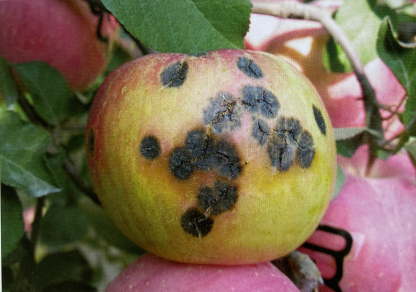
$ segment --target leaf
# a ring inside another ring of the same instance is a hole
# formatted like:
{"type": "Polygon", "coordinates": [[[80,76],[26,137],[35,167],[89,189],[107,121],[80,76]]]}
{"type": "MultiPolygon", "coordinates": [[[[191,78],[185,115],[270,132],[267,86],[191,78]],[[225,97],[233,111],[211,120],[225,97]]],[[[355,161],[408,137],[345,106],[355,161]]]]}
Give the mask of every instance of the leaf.
{"type": "Polygon", "coordinates": [[[355,137],[356,136],[365,132],[366,128],[356,127],[358,128],[335,128],[334,131],[335,141],[344,140],[355,137]]]}
{"type": "MultiPolygon", "coordinates": [[[[378,4],[376,0],[345,0],[337,12],[335,16],[336,21],[347,36],[360,57],[361,60],[364,65],[378,56],[376,49],[377,33],[383,17],[387,15],[396,15],[395,11],[388,7],[378,4]]],[[[325,67],[330,71],[339,72],[348,72],[352,71],[352,67],[345,53],[338,44],[337,45],[333,40],[329,41],[323,58],[325,67]]]]}
{"type": "Polygon", "coordinates": [[[24,223],[22,215],[22,206],[20,202],[16,192],[12,187],[2,184],[1,185],[1,239],[1,253],[3,258],[11,252],[16,249],[19,241],[24,234],[24,223]]]}
{"type": "Polygon", "coordinates": [[[337,166],[337,173],[335,185],[332,200],[333,200],[338,196],[344,185],[346,181],[346,177],[344,172],[342,168],[338,165],[337,166]]]}
{"type": "Polygon", "coordinates": [[[85,214],[77,205],[64,206],[52,205],[48,210],[43,218],[40,233],[40,240],[46,245],[52,247],[61,247],[70,243],[73,243],[83,238],[88,229],[89,223],[85,214]]]}
{"type": "Polygon", "coordinates": [[[49,286],[43,290],[41,291],[44,292],[94,292],[98,290],[94,287],[86,283],[77,281],[63,281],[65,282],[60,282],[60,283],[49,286]]]}
{"type": "Polygon", "coordinates": [[[60,120],[67,116],[70,108],[70,92],[66,80],[60,73],[60,72],[48,64],[40,61],[33,61],[25,63],[15,64],[13,66],[18,72],[26,88],[30,94],[33,100],[35,110],[39,113],[39,115],[49,123],[56,126],[60,120]]]}
{"type": "Polygon", "coordinates": [[[33,285],[36,291],[42,291],[47,287],[68,281],[72,281],[89,282],[92,277],[92,271],[83,255],[78,250],[73,250],[68,252],[59,252],[48,254],[42,259],[34,270],[33,279],[33,285]]]}
{"type": "Polygon", "coordinates": [[[51,138],[48,132],[41,128],[29,123],[23,122],[17,113],[1,109],[0,114],[0,148],[1,177],[1,181],[6,184],[21,189],[28,195],[35,197],[39,197],[51,193],[58,192],[59,190],[53,177],[46,165],[44,158],[45,151],[51,142],[51,138]]]}
{"type": "Polygon", "coordinates": [[[13,74],[10,66],[6,60],[0,54],[0,96],[2,95],[5,99],[8,105],[12,104],[17,101],[18,97],[18,90],[14,80],[13,74]]]}
{"type": "Polygon", "coordinates": [[[162,0],[158,1],[140,0],[102,0],[103,4],[109,9],[131,34],[145,44],[161,52],[170,52],[194,54],[209,50],[215,50],[225,48],[244,48],[243,39],[249,27],[249,18],[251,10],[251,4],[249,0],[178,0],[174,1],[162,0]]]}
{"type": "Polygon", "coordinates": [[[383,22],[378,33],[377,51],[380,57],[383,61],[392,71],[400,83],[404,88],[408,95],[408,97],[403,115],[403,120],[406,127],[409,132],[413,132],[413,128],[416,123],[415,118],[416,120],[416,45],[404,44],[397,40],[397,34],[394,30],[390,19],[386,17],[383,22]]]}

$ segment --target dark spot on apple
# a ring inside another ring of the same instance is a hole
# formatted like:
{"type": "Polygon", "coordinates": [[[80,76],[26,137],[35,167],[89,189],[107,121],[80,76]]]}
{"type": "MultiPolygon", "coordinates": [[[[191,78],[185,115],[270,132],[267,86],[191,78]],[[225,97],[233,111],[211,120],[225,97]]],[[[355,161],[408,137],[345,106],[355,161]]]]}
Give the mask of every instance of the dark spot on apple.
{"type": "Polygon", "coordinates": [[[261,70],[256,63],[252,60],[245,57],[239,57],[237,63],[237,67],[245,74],[250,77],[258,79],[263,77],[263,74],[261,70]]]}
{"type": "Polygon", "coordinates": [[[190,208],[182,215],[181,220],[181,225],[184,231],[196,237],[203,237],[207,235],[211,231],[213,224],[213,220],[209,217],[207,217],[203,214],[196,208],[190,208]]]}
{"type": "Polygon", "coordinates": [[[312,136],[307,131],[303,131],[299,137],[297,153],[296,154],[297,160],[299,164],[302,168],[308,168],[310,167],[312,162],[315,155],[315,151],[312,136]]]}
{"type": "Polygon", "coordinates": [[[313,111],[316,123],[317,123],[319,129],[323,135],[326,135],[326,125],[321,112],[316,106],[313,106],[313,111]]]}
{"type": "Polygon", "coordinates": [[[198,53],[191,56],[198,57],[209,57],[209,52],[200,52],[202,53],[198,53]]]}
{"type": "Polygon", "coordinates": [[[204,112],[204,123],[211,126],[213,130],[219,133],[226,130],[233,130],[241,126],[241,112],[238,104],[236,99],[232,95],[228,93],[220,93],[219,95],[211,100],[209,106],[204,112]]]}
{"type": "Polygon", "coordinates": [[[206,186],[200,189],[197,198],[198,202],[198,206],[204,210],[206,214],[218,215],[224,212],[229,210],[233,207],[236,202],[238,198],[237,191],[236,187],[225,182],[220,181],[216,181],[213,188],[206,186]]]}
{"type": "Polygon", "coordinates": [[[203,170],[207,170],[211,167],[212,161],[212,154],[214,150],[214,141],[212,137],[205,133],[203,129],[195,130],[189,132],[186,138],[185,143],[186,148],[189,152],[194,162],[194,166],[199,169],[203,170]]]}
{"type": "Polygon", "coordinates": [[[270,128],[265,121],[261,119],[258,119],[254,121],[252,135],[259,143],[262,146],[266,143],[270,135],[270,128]]]}
{"type": "Polygon", "coordinates": [[[93,128],[89,128],[91,129],[88,132],[88,150],[90,155],[93,156],[94,156],[95,144],[95,140],[93,128]]]}
{"type": "Polygon", "coordinates": [[[185,81],[188,70],[188,66],[187,62],[183,62],[179,61],[175,63],[166,68],[160,75],[161,81],[164,86],[171,87],[180,87],[185,81]]]}
{"type": "Polygon", "coordinates": [[[154,159],[158,157],[160,153],[160,146],[158,140],[153,136],[149,135],[144,138],[143,139],[140,146],[140,154],[141,154],[147,159],[154,159]]]}
{"type": "Polygon", "coordinates": [[[242,171],[242,166],[240,163],[240,159],[236,150],[234,146],[227,141],[223,139],[217,142],[212,158],[213,160],[212,162],[215,169],[221,176],[231,179],[234,179],[238,177],[242,171]]]}
{"type": "Polygon", "coordinates": [[[302,128],[298,120],[293,118],[289,118],[282,117],[278,121],[275,127],[272,132],[268,144],[268,154],[271,161],[272,166],[276,168],[281,172],[287,171],[291,167],[294,162],[298,148],[298,140],[300,135],[302,131],[302,128]]]}
{"type": "Polygon", "coordinates": [[[184,147],[178,147],[173,150],[173,151],[170,156],[169,161],[169,168],[173,175],[177,178],[181,180],[184,180],[189,178],[193,172],[194,168],[191,155],[188,150],[184,147]]]}
{"type": "Polygon", "coordinates": [[[245,86],[242,91],[242,103],[244,107],[254,114],[259,112],[267,118],[272,118],[276,116],[279,108],[279,104],[277,99],[272,92],[269,91],[264,88],[259,86],[255,87],[251,86],[245,86]]]}

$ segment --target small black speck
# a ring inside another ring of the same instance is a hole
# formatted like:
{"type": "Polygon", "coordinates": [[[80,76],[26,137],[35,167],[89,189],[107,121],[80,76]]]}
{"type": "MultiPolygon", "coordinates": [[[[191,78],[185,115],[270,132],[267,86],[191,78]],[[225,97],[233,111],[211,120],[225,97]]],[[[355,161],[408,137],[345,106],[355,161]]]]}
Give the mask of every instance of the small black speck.
{"type": "Polygon", "coordinates": [[[263,74],[261,70],[256,63],[252,60],[245,57],[239,57],[237,63],[237,67],[245,74],[250,77],[258,79],[263,77],[263,74]]]}
{"type": "Polygon", "coordinates": [[[300,136],[298,143],[298,147],[296,155],[297,160],[299,164],[302,168],[308,168],[311,166],[313,159],[315,155],[315,151],[312,136],[307,131],[303,131],[300,136]]]}
{"type": "Polygon", "coordinates": [[[223,139],[217,142],[213,156],[213,165],[215,170],[222,176],[230,179],[234,179],[238,177],[242,171],[242,166],[240,162],[240,159],[236,150],[234,146],[225,140],[223,139]]]}
{"type": "Polygon", "coordinates": [[[189,178],[193,172],[194,168],[191,155],[186,149],[185,147],[178,147],[173,150],[173,151],[170,156],[169,161],[169,168],[173,175],[177,178],[181,180],[184,180],[189,178]]]}
{"type": "Polygon", "coordinates": [[[229,210],[233,207],[236,202],[238,198],[237,191],[236,187],[225,182],[220,181],[216,181],[213,189],[206,186],[200,189],[197,198],[198,202],[198,206],[203,209],[206,213],[214,215],[218,215],[224,212],[229,210]]]}
{"type": "Polygon", "coordinates": [[[158,157],[160,153],[160,146],[158,140],[153,136],[146,136],[142,141],[140,147],[140,154],[141,154],[147,159],[154,159],[158,157]]]}
{"type": "Polygon", "coordinates": [[[181,225],[184,231],[196,237],[203,237],[207,235],[211,231],[214,221],[209,217],[207,217],[203,214],[196,208],[190,208],[182,215],[181,220],[181,225]]]}
{"type": "Polygon", "coordinates": [[[270,135],[270,129],[266,122],[264,120],[260,119],[254,121],[252,135],[259,143],[262,146],[266,143],[270,135]]]}
{"type": "Polygon", "coordinates": [[[88,150],[90,155],[93,156],[94,156],[95,146],[95,140],[93,128],[89,128],[91,129],[88,132],[88,150]]]}
{"type": "Polygon", "coordinates": [[[259,86],[255,87],[251,86],[245,86],[242,91],[242,102],[243,106],[251,112],[256,113],[260,112],[264,117],[269,118],[273,118],[277,115],[279,108],[279,103],[277,99],[272,92],[269,91],[264,88],[259,86]]]}
{"type": "Polygon", "coordinates": [[[313,111],[316,123],[317,123],[318,127],[323,135],[325,136],[326,134],[326,125],[321,112],[316,106],[313,106],[313,111]]]}
{"type": "Polygon", "coordinates": [[[188,66],[187,62],[183,62],[179,61],[175,63],[166,68],[160,75],[161,81],[164,86],[171,87],[180,87],[185,81],[187,74],[188,70],[188,66]]]}

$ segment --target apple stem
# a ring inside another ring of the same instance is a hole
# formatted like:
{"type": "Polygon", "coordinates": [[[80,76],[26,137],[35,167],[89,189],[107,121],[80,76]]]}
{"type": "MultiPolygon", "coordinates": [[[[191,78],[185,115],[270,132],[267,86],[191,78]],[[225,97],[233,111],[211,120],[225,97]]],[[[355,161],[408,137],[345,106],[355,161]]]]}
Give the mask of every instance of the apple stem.
{"type": "Polygon", "coordinates": [[[344,32],[332,17],[333,11],[327,10],[307,4],[290,1],[267,2],[259,0],[252,0],[252,13],[270,15],[285,18],[291,18],[308,20],[320,22],[330,35],[333,37],[334,41],[340,45],[346,54],[353,68],[355,74],[362,90],[364,104],[366,115],[366,127],[379,133],[377,137],[365,134],[364,141],[372,146],[378,146],[384,142],[384,131],[382,125],[382,118],[379,110],[383,106],[377,101],[376,93],[369,81],[364,71],[364,67],[357,52],[344,32]]]}

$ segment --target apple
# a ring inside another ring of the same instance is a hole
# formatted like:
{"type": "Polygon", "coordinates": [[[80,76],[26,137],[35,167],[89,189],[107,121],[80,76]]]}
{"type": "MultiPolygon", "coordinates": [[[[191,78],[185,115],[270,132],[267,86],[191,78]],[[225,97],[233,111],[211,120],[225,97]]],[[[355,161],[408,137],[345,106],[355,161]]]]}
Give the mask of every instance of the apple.
{"type": "Polygon", "coordinates": [[[307,79],[283,59],[266,53],[227,49],[195,55],[175,54],[153,54],[132,61],[121,66],[108,76],[97,92],[90,111],[86,132],[86,146],[88,166],[93,186],[104,209],[123,233],[142,248],[161,257],[180,262],[214,264],[246,264],[272,260],[288,254],[305,241],[317,226],[325,211],[331,198],[336,170],[336,153],[332,126],[320,97],[307,79]]]}
{"type": "Polygon", "coordinates": [[[127,291],[136,292],[140,291],[153,292],[169,291],[174,292],[192,292],[196,291],[201,292],[234,291],[247,292],[258,291],[265,292],[269,291],[278,292],[299,292],[295,285],[281,272],[273,265],[269,262],[248,265],[238,266],[202,265],[193,265],[174,262],[159,258],[149,253],[142,256],[131,264],[123,271],[110,283],[105,292],[112,292],[127,291]]]}
{"type": "Polygon", "coordinates": [[[409,157],[403,153],[395,155],[384,161],[377,159],[368,175],[364,176],[365,165],[368,160],[368,147],[361,147],[351,159],[339,158],[340,162],[347,174],[347,179],[344,187],[336,199],[332,201],[321,223],[331,230],[318,230],[308,239],[307,244],[299,250],[308,254],[316,262],[328,286],[321,287],[318,291],[342,291],[346,292],[363,291],[412,291],[416,277],[415,271],[416,255],[416,189],[415,182],[416,172],[409,157]],[[329,252],[320,249],[325,247],[329,252]]]}
{"type": "Polygon", "coordinates": [[[108,13],[104,13],[102,23],[99,28],[99,16],[92,13],[87,2],[82,0],[9,0],[0,2],[0,54],[12,63],[19,63],[38,60],[45,62],[56,68],[66,79],[70,87],[77,90],[84,90],[93,82],[104,69],[109,62],[112,43],[118,35],[119,26],[114,17],[108,13]],[[107,43],[97,38],[97,28],[103,37],[108,39],[107,43]]]}

